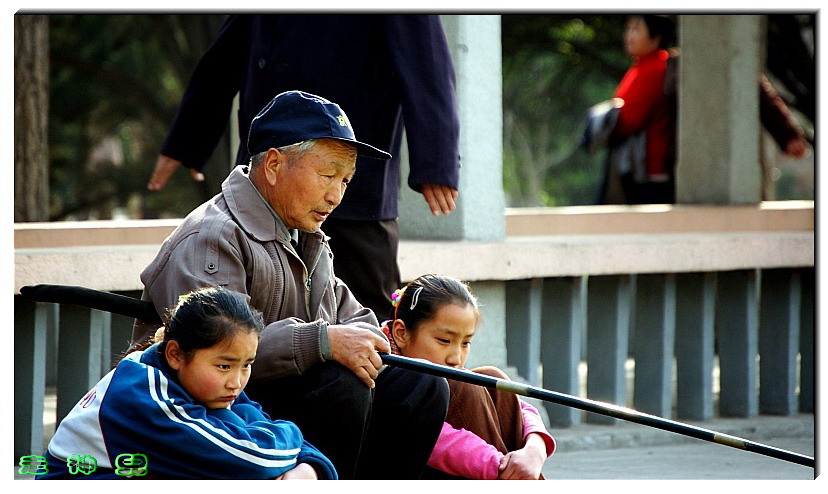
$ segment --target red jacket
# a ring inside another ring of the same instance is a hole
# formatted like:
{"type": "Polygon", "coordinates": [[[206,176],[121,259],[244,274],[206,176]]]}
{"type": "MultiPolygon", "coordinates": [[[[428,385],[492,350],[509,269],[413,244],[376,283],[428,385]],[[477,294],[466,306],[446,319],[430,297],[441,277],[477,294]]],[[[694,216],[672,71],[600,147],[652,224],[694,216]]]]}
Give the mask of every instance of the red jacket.
{"type": "Polygon", "coordinates": [[[671,120],[667,98],[664,88],[664,81],[669,55],[666,50],[658,50],[636,60],[621,80],[613,96],[624,100],[624,104],[620,109],[618,122],[614,131],[614,136],[627,137],[646,129],[646,144],[647,148],[646,169],[649,177],[671,173],[672,164],[668,162],[671,134],[671,120]]]}

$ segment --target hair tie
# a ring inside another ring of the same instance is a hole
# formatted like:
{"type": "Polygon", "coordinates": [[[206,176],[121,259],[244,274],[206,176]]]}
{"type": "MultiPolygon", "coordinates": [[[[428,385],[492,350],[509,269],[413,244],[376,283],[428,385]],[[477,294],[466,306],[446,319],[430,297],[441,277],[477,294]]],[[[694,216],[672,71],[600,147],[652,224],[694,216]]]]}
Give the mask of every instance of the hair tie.
{"type": "Polygon", "coordinates": [[[392,301],[391,303],[394,308],[397,308],[405,290],[405,288],[395,290],[391,295],[391,299],[392,301]]]}

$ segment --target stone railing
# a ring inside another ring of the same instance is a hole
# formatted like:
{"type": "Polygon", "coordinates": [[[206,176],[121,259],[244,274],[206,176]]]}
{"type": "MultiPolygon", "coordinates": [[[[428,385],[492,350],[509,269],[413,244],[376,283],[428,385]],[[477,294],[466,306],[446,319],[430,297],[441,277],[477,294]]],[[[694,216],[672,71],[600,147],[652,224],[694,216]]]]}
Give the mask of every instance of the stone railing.
{"type": "MultiPolygon", "coordinates": [[[[788,414],[813,411],[814,219],[813,202],[782,202],[748,206],[662,206],[563,208],[506,211],[507,238],[497,242],[401,241],[399,261],[404,280],[429,272],[449,274],[468,281],[483,303],[483,327],[475,341],[474,366],[485,363],[516,368],[522,380],[557,391],[634,407],[647,413],[702,421],[715,415],[750,416],[760,413],[788,414]],[[633,391],[628,384],[631,363],[634,369],[633,391]],[[586,382],[581,382],[584,366],[588,369],[586,382]],[[774,358],[755,358],[771,352],[774,358]]],[[[132,322],[124,317],[80,307],[30,303],[19,296],[20,286],[39,284],[77,285],[139,297],[141,287],[138,275],[179,220],[29,224],[15,224],[15,455],[36,453],[42,446],[43,403],[47,381],[56,385],[58,421],[109,367],[115,355],[125,348],[132,322]]],[[[551,426],[565,427],[581,421],[581,412],[546,403],[546,415],[551,426]]],[[[616,421],[589,414],[586,421],[604,423],[616,421]]]]}

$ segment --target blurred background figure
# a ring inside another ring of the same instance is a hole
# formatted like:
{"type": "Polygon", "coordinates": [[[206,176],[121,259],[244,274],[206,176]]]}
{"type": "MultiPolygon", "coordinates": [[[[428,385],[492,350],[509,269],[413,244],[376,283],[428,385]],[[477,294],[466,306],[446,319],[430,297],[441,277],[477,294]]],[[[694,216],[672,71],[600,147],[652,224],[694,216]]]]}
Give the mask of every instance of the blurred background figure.
{"type": "Polygon", "coordinates": [[[675,198],[674,163],[675,115],[665,90],[665,78],[670,55],[666,48],[673,42],[673,21],[663,15],[633,15],[627,19],[623,40],[625,52],[632,60],[632,64],[613,93],[613,98],[620,99],[616,125],[610,137],[608,158],[598,203],[603,204],[628,204],[673,203],[675,198]]]}

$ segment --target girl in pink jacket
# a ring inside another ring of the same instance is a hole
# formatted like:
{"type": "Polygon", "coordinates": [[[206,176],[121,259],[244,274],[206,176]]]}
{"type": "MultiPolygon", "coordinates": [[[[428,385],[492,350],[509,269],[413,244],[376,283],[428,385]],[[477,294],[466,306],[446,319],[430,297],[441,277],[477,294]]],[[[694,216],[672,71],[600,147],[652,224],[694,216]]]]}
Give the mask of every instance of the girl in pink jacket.
{"type": "MultiPolygon", "coordinates": [[[[541,472],[545,460],[555,451],[555,441],[545,428],[536,408],[520,399],[515,394],[448,379],[450,390],[450,405],[439,438],[429,459],[427,477],[481,479],[543,479],[541,472]]],[[[394,318],[384,323],[382,329],[389,339],[393,353],[458,368],[464,368],[480,317],[477,300],[466,284],[447,276],[424,275],[393,294],[394,318]]],[[[471,370],[500,378],[508,377],[496,367],[479,367],[471,370]]]]}

